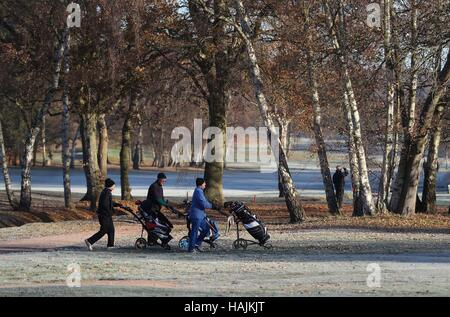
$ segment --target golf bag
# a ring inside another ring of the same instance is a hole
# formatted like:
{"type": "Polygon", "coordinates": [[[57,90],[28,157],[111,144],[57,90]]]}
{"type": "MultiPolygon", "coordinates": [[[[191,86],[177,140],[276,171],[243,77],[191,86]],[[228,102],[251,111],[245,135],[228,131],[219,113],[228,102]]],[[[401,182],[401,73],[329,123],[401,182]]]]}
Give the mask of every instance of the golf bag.
{"type": "Polygon", "coordinates": [[[263,246],[270,238],[267,228],[263,222],[259,220],[257,216],[253,214],[250,210],[244,203],[240,202],[227,202],[224,207],[228,208],[238,221],[242,223],[247,232],[263,246]]]}

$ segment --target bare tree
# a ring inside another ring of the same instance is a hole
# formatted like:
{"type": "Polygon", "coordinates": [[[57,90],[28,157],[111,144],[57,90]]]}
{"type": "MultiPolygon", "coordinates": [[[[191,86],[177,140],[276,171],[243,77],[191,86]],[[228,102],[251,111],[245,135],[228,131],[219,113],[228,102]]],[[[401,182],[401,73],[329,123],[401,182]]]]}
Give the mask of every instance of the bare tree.
{"type": "Polygon", "coordinates": [[[249,62],[249,68],[256,99],[264,125],[267,127],[272,137],[271,146],[274,153],[279,149],[279,157],[278,171],[281,176],[284,187],[285,200],[290,216],[291,223],[304,221],[306,217],[304,209],[297,191],[289,171],[287,159],[284,148],[277,132],[277,128],[273,116],[270,112],[267,100],[263,90],[264,84],[253,43],[250,39],[250,25],[249,20],[246,14],[245,8],[241,0],[235,0],[235,7],[239,21],[239,24],[235,22],[231,22],[244,41],[249,62]],[[275,140],[273,136],[278,136],[275,140]]]}
{"type": "Polygon", "coordinates": [[[346,109],[350,110],[353,127],[353,138],[354,146],[357,158],[361,187],[361,205],[363,208],[363,213],[369,215],[374,215],[376,211],[372,196],[368,173],[365,150],[363,145],[361,129],[360,116],[352,81],[348,67],[348,59],[346,45],[344,38],[345,30],[343,6],[342,1],[337,1],[337,7],[334,14],[331,10],[327,0],[323,0],[323,4],[326,15],[327,22],[334,48],[336,52],[341,69],[343,88],[345,95],[345,100],[350,106],[346,109]]]}
{"type": "Polygon", "coordinates": [[[0,116],[0,160],[2,164],[3,178],[4,178],[5,188],[9,203],[13,209],[13,210],[17,210],[19,206],[19,202],[16,197],[12,188],[12,182],[9,173],[8,164],[5,153],[5,144],[3,134],[2,118],[0,116]]]}

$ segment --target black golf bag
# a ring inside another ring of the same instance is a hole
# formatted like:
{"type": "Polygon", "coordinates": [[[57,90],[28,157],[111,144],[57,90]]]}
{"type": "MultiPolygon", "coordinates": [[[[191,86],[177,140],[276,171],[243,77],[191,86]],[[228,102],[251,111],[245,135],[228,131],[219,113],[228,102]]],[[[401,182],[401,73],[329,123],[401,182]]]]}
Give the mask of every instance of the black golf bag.
{"type": "Polygon", "coordinates": [[[241,222],[248,233],[262,245],[264,245],[270,238],[267,228],[263,222],[259,220],[257,216],[253,214],[250,210],[244,203],[240,202],[225,202],[225,208],[230,209],[231,212],[239,222],[241,222]]]}

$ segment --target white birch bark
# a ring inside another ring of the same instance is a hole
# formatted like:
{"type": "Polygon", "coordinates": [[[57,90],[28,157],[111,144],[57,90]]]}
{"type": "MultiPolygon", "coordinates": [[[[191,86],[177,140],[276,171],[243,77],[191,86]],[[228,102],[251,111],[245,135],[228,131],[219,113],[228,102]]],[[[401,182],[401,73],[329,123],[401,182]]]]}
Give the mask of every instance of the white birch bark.
{"type": "Polygon", "coordinates": [[[70,149],[69,144],[70,122],[69,95],[68,78],[70,70],[69,52],[70,44],[70,36],[69,36],[64,48],[64,75],[63,102],[62,121],[61,125],[62,147],[62,159],[63,177],[64,195],[65,207],[70,210],[73,206],[71,200],[71,190],[70,167],[70,149]]]}
{"type": "Polygon", "coordinates": [[[2,169],[5,186],[5,190],[7,195],[8,200],[13,210],[17,210],[19,206],[19,201],[18,201],[12,188],[12,183],[9,172],[8,163],[6,155],[4,139],[3,134],[3,128],[2,123],[0,117],[0,161],[2,165],[2,169]]]}
{"type": "Polygon", "coordinates": [[[31,168],[33,156],[33,150],[36,139],[41,129],[43,119],[46,113],[56,91],[59,87],[59,81],[64,51],[64,48],[68,39],[69,33],[68,28],[66,28],[63,33],[62,40],[58,46],[55,61],[55,68],[50,89],[46,95],[43,104],[34,119],[30,130],[26,140],[23,158],[23,164],[21,186],[20,204],[19,209],[23,211],[29,211],[31,207],[31,168]]]}
{"type": "Polygon", "coordinates": [[[305,220],[306,216],[300,198],[290,174],[287,160],[284,149],[279,138],[274,143],[274,136],[278,134],[274,118],[271,114],[267,100],[263,91],[264,85],[255,50],[252,42],[249,37],[249,25],[243,4],[241,0],[235,0],[236,8],[239,20],[241,26],[235,24],[236,31],[239,32],[245,44],[246,51],[249,59],[250,73],[259,110],[264,124],[268,129],[272,137],[271,146],[274,154],[279,148],[279,161],[278,168],[284,187],[285,198],[290,217],[291,223],[296,223],[305,220]]]}

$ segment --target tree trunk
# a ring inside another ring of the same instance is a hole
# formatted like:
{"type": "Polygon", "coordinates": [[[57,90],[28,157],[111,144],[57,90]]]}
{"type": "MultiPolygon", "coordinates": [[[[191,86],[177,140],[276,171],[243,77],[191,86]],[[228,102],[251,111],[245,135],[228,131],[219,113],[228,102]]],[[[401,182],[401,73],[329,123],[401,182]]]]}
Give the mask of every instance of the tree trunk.
{"type": "MultiPolygon", "coordinates": [[[[93,113],[84,113],[80,115],[80,128],[83,150],[83,166],[86,178],[87,188],[87,194],[81,199],[84,200],[90,201],[90,210],[96,210],[97,202],[101,190],[100,173],[97,155],[98,152],[96,136],[97,115],[93,113]]],[[[84,103],[82,97],[80,104],[84,103]]]]}
{"type": "Polygon", "coordinates": [[[130,153],[131,149],[131,130],[132,120],[137,110],[138,104],[138,97],[135,93],[131,93],[130,100],[129,109],[127,113],[125,118],[124,123],[122,130],[122,141],[120,155],[120,163],[121,185],[121,200],[132,200],[131,189],[129,181],[129,171],[131,159],[130,153]]]}
{"type": "Polygon", "coordinates": [[[138,132],[136,138],[136,142],[133,157],[133,169],[135,170],[139,170],[140,166],[143,161],[142,155],[143,153],[142,147],[143,138],[142,127],[142,123],[139,115],[137,115],[138,121],[138,132]]]}
{"type": "MultiPolygon", "coordinates": [[[[199,42],[205,42],[200,44],[205,57],[200,59],[198,63],[200,67],[206,83],[207,91],[202,90],[202,95],[207,99],[209,111],[209,126],[219,128],[223,135],[224,147],[215,151],[221,151],[225,156],[226,142],[226,111],[229,105],[230,99],[230,88],[229,86],[231,78],[230,66],[235,53],[239,46],[237,41],[233,41],[233,45],[228,44],[229,40],[229,35],[226,22],[221,17],[228,15],[229,6],[226,0],[217,0],[213,2],[213,14],[204,11],[200,1],[193,1],[188,1],[189,11],[195,26],[197,34],[201,37],[199,42]],[[205,28],[205,19],[210,19],[214,15],[214,24],[210,33],[205,28]],[[212,38],[208,37],[212,34],[212,38]]],[[[204,177],[207,184],[205,193],[208,199],[217,204],[222,204],[224,201],[222,177],[223,178],[225,163],[223,157],[219,160],[205,163],[204,177]]]]}
{"type": "Polygon", "coordinates": [[[51,161],[48,154],[47,153],[47,148],[46,129],[46,116],[44,115],[42,119],[41,137],[42,141],[42,166],[45,167],[49,166],[51,165],[51,161]]]}
{"type": "Polygon", "coordinates": [[[410,44],[411,50],[411,66],[410,70],[411,74],[410,83],[409,107],[409,111],[408,130],[411,135],[414,129],[416,108],[417,98],[418,74],[417,65],[417,38],[418,30],[417,11],[417,7],[416,0],[411,0],[411,40],[410,44]]]}
{"type": "Polygon", "coordinates": [[[108,145],[109,143],[108,130],[105,118],[107,116],[104,114],[100,114],[97,123],[97,127],[99,134],[98,158],[98,162],[102,179],[106,179],[108,172],[108,145]]]}
{"type": "Polygon", "coordinates": [[[394,115],[395,105],[395,65],[394,54],[391,41],[391,12],[393,4],[392,0],[384,0],[384,48],[386,63],[386,89],[387,103],[386,126],[385,140],[383,161],[379,186],[379,193],[377,203],[378,210],[381,212],[385,212],[389,197],[392,171],[395,163],[394,140],[394,131],[395,127],[394,123],[395,119],[394,115]]]}
{"type": "Polygon", "coordinates": [[[72,209],[73,205],[71,201],[71,191],[70,168],[70,149],[69,144],[70,122],[69,97],[68,77],[70,69],[69,53],[70,43],[70,35],[64,49],[64,72],[65,76],[64,80],[63,97],[63,105],[61,130],[62,142],[62,158],[63,178],[64,194],[65,208],[72,209]]]}
{"type": "MultiPolygon", "coordinates": [[[[209,109],[209,125],[212,127],[217,127],[222,131],[222,135],[226,136],[226,110],[228,107],[230,100],[230,96],[227,83],[224,77],[228,77],[222,73],[226,71],[220,66],[217,71],[217,78],[214,79],[210,78],[209,90],[210,96],[208,101],[209,109]]],[[[204,176],[207,186],[205,193],[209,200],[222,205],[224,202],[223,187],[224,161],[222,158],[220,161],[208,162],[205,163],[205,167],[204,176]]],[[[214,149],[217,151],[224,151],[226,148],[226,138],[224,136],[223,140],[224,141],[222,149],[214,149]]]]}
{"type": "Polygon", "coordinates": [[[348,99],[345,94],[343,105],[343,112],[346,117],[345,117],[347,125],[348,141],[348,145],[349,163],[352,183],[353,205],[353,211],[352,216],[357,217],[364,216],[364,209],[362,204],[361,191],[362,191],[361,184],[359,165],[358,158],[356,153],[356,149],[354,137],[354,127],[350,109],[348,99]]]}
{"type": "Polygon", "coordinates": [[[34,168],[37,164],[37,154],[39,146],[39,139],[37,138],[34,145],[33,150],[33,154],[32,165],[34,168]]]}
{"type": "MultiPolygon", "coordinates": [[[[429,213],[433,214],[437,213],[436,202],[436,184],[439,167],[439,149],[441,141],[442,125],[445,111],[445,102],[438,105],[436,108],[434,116],[434,123],[430,131],[431,136],[429,141],[428,154],[426,164],[424,164],[424,180],[422,196],[419,212],[429,213]]],[[[439,74],[442,64],[441,65],[442,45],[436,51],[435,63],[436,77],[437,81],[439,74]]]]}
{"type": "Polygon", "coordinates": [[[402,187],[398,210],[400,214],[407,216],[415,213],[417,191],[420,173],[420,164],[424,151],[429,131],[436,108],[440,101],[441,97],[445,94],[450,76],[450,53],[448,51],[446,63],[443,70],[439,74],[438,79],[428,96],[421,111],[421,114],[417,123],[414,128],[414,139],[412,140],[410,150],[407,157],[405,179],[402,187]]]}
{"type": "Polygon", "coordinates": [[[450,168],[449,167],[449,148],[447,144],[445,147],[445,153],[446,169],[450,168]]]}
{"type": "Polygon", "coordinates": [[[19,206],[19,201],[18,201],[12,188],[12,183],[9,172],[8,166],[8,162],[6,156],[4,140],[3,133],[2,121],[0,117],[0,162],[2,163],[3,179],[4,177],[5,188],[8,200],[13,210],[17,210],[19,206]]]}
{"type": "MultiPolygon", "coordinates": [[[[286,150],[288,143],[288,133],[290,122],[286,122],[286,120],[282,120],[281,118],[277,118],[278,125],[280,129],[280,136],[281,146],[283,146],[286,150]]],[[[282,176],[278,171],[278,182],[279,196],[280,198],[285,196],[282,176]]],[[[277,163],[280,164],[280,163],[281,162],[277,163]]]]}
{"type": "MultiPolygon", "coordinates": [[[[314,122],[314,132],[322,178],[325,190],[328,207],[329,212],[334,215],[340,215],[341,213],[336,198],[327,156],[326,145],[323,136],[321,121],[321,107],[315,68],[315,62],[313,59],[313,54],[310,48],[308,48],[307,55],[308,72],[309,78],[309,83],[312,99],[314,122]]],[[[308,32],[308,44],[312,44],[312,36],[310,32],[308,32]]]]}
{"type": "Polygon", "coordinates": [[[19,209],[23,211],[30,211],[31,205],[31,166],[33,155],[34,144],[42,126],[42,122],[55,93],[59,86],[59,81],[64,49],[69,36],[68,27],[64,30],[62,42],[58,45],[55,63],[55,68],[50,89],[46,95],[42,106],[34,119],[25,143],[25,148],[23,156],[23,164],[21,186],[20,204],[19,209]]]}
{"type": "Polygon", "coordinates": [[[279,159],[278,170],[282,178],[284,189],[286,205],[290,215],[290,223],[296,223],[304,221],[306,217],[300,198],[290,174],[287,160],[284,149],[279,138],[276,126],[270,113],[268,103],[263,91],[264,86],[262,77],[255,50],[249,36],[249,27],[248,18],[245,14],[245,10],[241,0],[236,0],[236,9],[243,29],[238,25],[234,25],[244,41],[246,50],[249,60],[250,74],[255,92],[255,95],[262,119],[269,131],[271,136],[271,145],[273,153],[279,152],[280,157],[279,159]]]}
{"type": "Polygon", "coordinates": [[[75,168],[75,157],[76,153],[77,141],[79,137],[80,133],[80,127],[79,125],[74,136],[72,140],[72,143],[70,153],[70,168],[73,169],[75,168]]]}
{"type": "Polygon", "coordinates": [[[353,88],[352,80],[349,73],[347,62],[346,46],[343,42],[342,36],[345,32],[343,19],[344,17],[342,3],[339,3],[339,20],[338,24],[333,23],[333,18],[328,5],[327,1],[323,1],[325,10],[327,17],[327,23],[332,35],[333,44],[339,59],[341,69],[344,92],[344,99],[348,103],[354,128],[354,136],[355,151],[358,159],[361,187],[361,203],[364,210],[364,214],[370,215],[374,215],[376,211],[372,196],[371,188],[369,180],[368,173],[365,151],[362,140],[360,117],[358,107],[353,88]]]}
{"type": "MultiPolygon", "coordinates": [[[[209,76],[208,84],[209,98],[208,102],[209,110],[209,126],[218,128],[222,131],[222,135],[226,136],[226,129],[227,125],[226,112],[230,102],[230,93],[228,85],[229,77],[225,52],[218,52],[217,54],[216,69],[216,74],[213,76],[209,76]]],[[[204,176],[207,186],[205,193],[209,200],[221,205],[224,203],[223,186],[224,161],[223,159],[219,161],[209,162],[205,162],[205,167],[204,176]]],[[[225,156],[226,143],[226,137],[223,138],[223,148],[219,149],[225,156]]]]}

